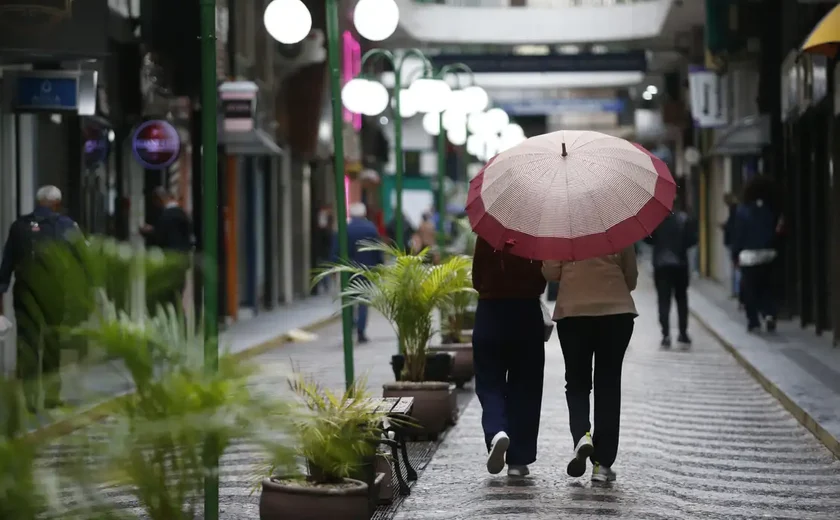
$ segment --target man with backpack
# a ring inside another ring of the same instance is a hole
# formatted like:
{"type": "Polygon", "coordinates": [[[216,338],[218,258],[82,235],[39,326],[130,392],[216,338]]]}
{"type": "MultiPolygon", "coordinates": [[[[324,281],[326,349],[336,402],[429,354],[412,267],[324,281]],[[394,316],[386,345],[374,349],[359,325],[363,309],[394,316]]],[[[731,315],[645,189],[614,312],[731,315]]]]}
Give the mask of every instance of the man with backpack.
{"type": "Polygon", "coordinates": [[[4,248],[0,265],[0,315],[3,314],[2,295],[10,288],[12,275],[16,275],[13,289],[14,309],[17,325],[17,376],[26,383],[27,393],[26,397],[29,408],[34,411],[39,407],[40,381],[43,380],[43,405],[47,408],[54,408],[61,405],[60,393],[61,389],[59,373],[61,347],[56,329],[62,324],[63,295],[60,286],[55,288],[55,301],[51,302],[48,310],[45,302],[36,301],[34,283],[49,284],[53,282],[26,273],[39,261],[39,254],[48,243],[68,240],[71,234],[79,230],[74,220],[59,213],[62,199],[61,191],[56,186],[43,186],[36,192],[37,205],[33,212],[19,217],[10,228],[4,248]]]}

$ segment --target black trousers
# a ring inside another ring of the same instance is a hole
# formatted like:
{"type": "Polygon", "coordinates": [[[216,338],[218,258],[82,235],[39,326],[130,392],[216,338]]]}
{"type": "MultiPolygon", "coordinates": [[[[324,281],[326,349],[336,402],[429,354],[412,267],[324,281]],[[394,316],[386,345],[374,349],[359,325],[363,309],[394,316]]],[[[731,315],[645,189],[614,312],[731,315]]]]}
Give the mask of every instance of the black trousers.
{"type": "Polygon", "coordinates": [[[741,295],[747,317],[749,328],[760,326],[759,315],[769,318],[775,318],[777,312],[774,288],[775,263],[770,263],[761,265],[741,267],[741,295]]]}
{"type": "Polygon", "coordinates": [[[473,337],[476,393],[482,406],[482,424],[488,451],[492,438],[503,430],[511,438],[506,460],[509,465],[528,465],[536,460],[537,446],[542,400],[545,354],[542,313],[538,298],[530,299],[516,299],[478,300],[473,337]]]}
{"type": "Polygon", "coordinates": [[[573,446],[588,432],[592,431],[590,420],[590,395],[593,385],[593,357],[594,361],[594,423],[593,442],[595,450],[591,458],[593,463],[597,462],[605,466],[611,466],[616,459],[619,441],[621,398],[621,383],[623,359],[633,332],[635,315],[628,314],[619,315],[572,317],[562,319],[557,322],[557,329],[565,361],[566,396],[573,446]]]}
{"type": "Polygon", "coordinates": [[[689,272],[687,267],[679,266],[669,266],[654,268],[654,279],[657,292],[659,320],[663,336],[670,336],[670,311],[672,298],[676,301],[678,316],[678,323],[680,335],[687,333],[688,325],[688,298],[687,293],[689,282],[689,272]]]}
{"type": "Polygon", "coordinates": [[[30,301],[23,300],[18,292],[15,296],[15,316],[17,324],[17,336],[16,349],[17,355],[16,376],[22,381],[27,405],[32,410],[40,408],[42,404],[48,407],[60,402],[61,386],[60,374],[61,358],[61,341],[57,326],[48,325],[38,307],[33,308],[30,301]]]}

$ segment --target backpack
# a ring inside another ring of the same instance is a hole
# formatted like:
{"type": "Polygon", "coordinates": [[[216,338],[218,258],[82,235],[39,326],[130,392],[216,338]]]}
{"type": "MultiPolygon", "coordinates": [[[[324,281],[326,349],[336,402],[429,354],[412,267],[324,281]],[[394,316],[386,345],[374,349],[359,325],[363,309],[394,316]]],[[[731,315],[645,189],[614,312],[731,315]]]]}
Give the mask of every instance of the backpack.
{"type": "Polygon", "coordinates": [[[60,215],[37,216],[33,214],[22,216],[19,222],[19,237],[21,241],[21,254],[18,262],[24,264],[36,260],[43,251],[46,244],[53,242],[66,240],[60,230],[59,221],[60,215]]]}

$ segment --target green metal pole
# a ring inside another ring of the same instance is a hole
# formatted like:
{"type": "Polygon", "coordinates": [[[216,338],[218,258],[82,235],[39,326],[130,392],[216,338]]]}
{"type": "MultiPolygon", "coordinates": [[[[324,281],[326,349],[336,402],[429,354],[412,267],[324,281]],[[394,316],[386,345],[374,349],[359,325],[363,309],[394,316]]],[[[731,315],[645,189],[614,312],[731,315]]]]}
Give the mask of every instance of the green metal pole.
{"type": "MultiPolygon", "coordinates": [[[[216,25],[216,0],[201,0],[200,22],[201,26],[201,86],[203,217],[203,253],[207,268],[203,269],[203,313],[205,333],[204,356],[205,371],[215,373],[218,369],[218,269],[218,215],[217,128],[216,25]]],[[[206,468],[204,502],[204,520],[219,520],[219,494],[218,459],[215,447],[216,439],[210,438],[205,440],[206,446],[204,464],[206,468]]]]}
{"type": "Polygon", "coordinates": [[[437,197],[438,219],[437,223],[438,239],[438,244],[441,254],[445,245],[444,235],[445,204],[446,206],[445,197],[444,182],[446,166],[446,135],[443,126],[443,111],[439,115],[439,132],[437,138],[437,156],[438,166],[437,170],[438,192],[437,197]]]}
{"type": "Polygon", "coordinates": [[[402,136],[401,95],[402,82],[401,77],[402,67],[394,66],[395,74],[395,86],[394,90],[395,100],[394,131],[395,129],[395,161],[396,165],[395,180],[395,194],[396,198],[395,211],[395,226],[396,224],[395,237],[397,247],[402,250],[405,246],[404,235],[403,192],[404,162],[403,143],[402,136]]]}
{"type": "MultiPolygon", "coordinates": [[[[339,257],[341,262],[347,262],[349,255],[347,228],[346,192],[344,178],[343,116],[342,112],[340,66],[341,61],[339,14],[339,0],[326,0],[327,39],[332,109],[332,119],[334,150],[334,175],[337,211],[339,257]]],[[[347,297],[342,296],[342,330],[346,389],[350,389],[354,383],[354,348],[352,336],[353,319],[352,310],[348,305],[347,297]]],[[[345,292],[349,283],[348,273],[340,273],[341,294],[345,292]]]]}

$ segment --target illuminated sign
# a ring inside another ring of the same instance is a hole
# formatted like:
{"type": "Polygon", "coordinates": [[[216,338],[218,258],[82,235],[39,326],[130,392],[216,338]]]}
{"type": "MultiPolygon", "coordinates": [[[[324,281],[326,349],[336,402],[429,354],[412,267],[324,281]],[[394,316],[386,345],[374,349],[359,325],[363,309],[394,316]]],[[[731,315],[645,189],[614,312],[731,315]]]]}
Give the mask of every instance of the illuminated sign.
{"type": "Polygon", "coordinates": [[[170,123],[164,120],[150,120],[142,124],[135,130],[132,140],[132,147],[135,158],[146,169],[165,169],[175,162],[179,155],[181,146],[180,137],[175,127],[170,123]]]}

